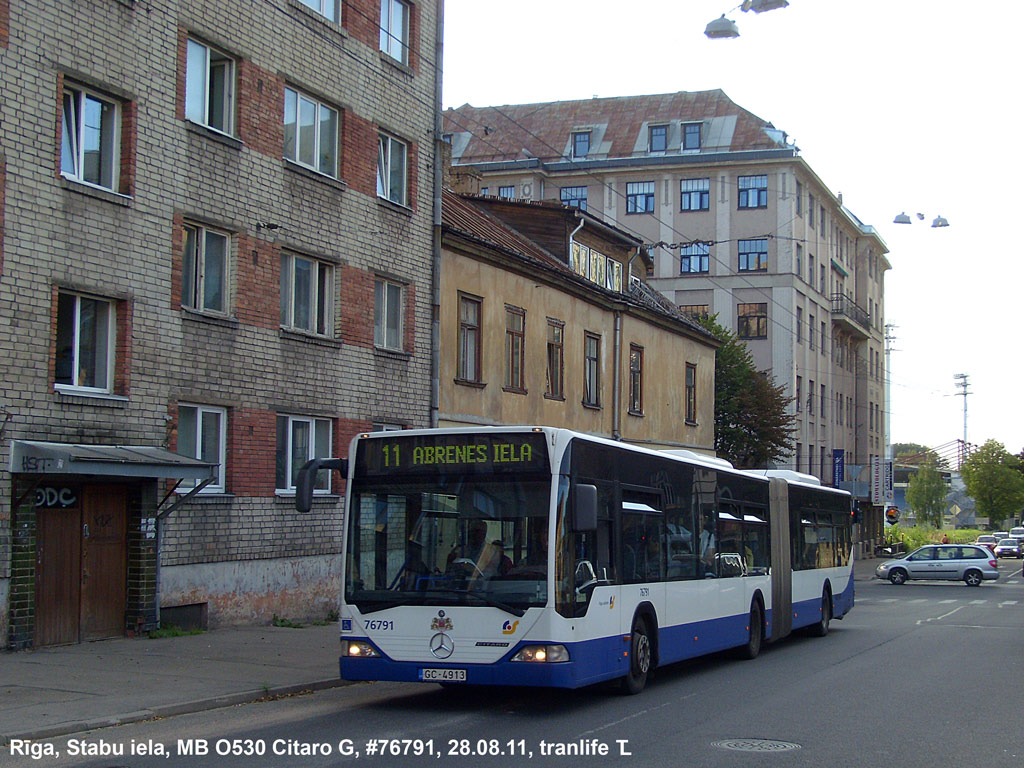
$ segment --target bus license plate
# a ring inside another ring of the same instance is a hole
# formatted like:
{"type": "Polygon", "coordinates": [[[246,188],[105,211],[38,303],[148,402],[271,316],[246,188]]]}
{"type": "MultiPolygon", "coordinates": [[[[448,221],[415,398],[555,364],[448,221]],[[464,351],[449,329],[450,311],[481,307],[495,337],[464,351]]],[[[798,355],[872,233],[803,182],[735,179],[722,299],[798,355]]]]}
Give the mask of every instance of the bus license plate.
{"type": "Polygon", "coordinates": [[[424,681],[467,681],[466,670],[462,669],[445,669],[425,668],[420,671],[420,679],[424,681]]]}

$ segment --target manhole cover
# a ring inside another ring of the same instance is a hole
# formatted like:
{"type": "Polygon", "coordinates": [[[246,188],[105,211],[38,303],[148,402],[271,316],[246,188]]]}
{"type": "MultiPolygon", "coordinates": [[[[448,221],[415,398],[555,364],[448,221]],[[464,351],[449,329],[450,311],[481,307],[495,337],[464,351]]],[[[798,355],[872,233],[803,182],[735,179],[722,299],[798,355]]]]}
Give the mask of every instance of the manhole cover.
{"type": "Polygon", "coordinates": [[[712,746],[733,751],[760,752],[780,752],[801,749],[800,744],[764,739],[731,739],[712,742],[712,746]]]}

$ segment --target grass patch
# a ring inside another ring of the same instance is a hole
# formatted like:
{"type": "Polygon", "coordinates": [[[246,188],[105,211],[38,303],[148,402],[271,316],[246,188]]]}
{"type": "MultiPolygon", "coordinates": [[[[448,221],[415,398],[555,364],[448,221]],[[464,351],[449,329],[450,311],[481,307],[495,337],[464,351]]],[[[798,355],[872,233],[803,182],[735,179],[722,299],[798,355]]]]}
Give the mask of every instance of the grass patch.
{"type": "Polygon", "coordinates": [[[205,630],[199,628],[191,629],[183,629],[175,625],[170,625],[148,632],[148,639],[158,639],[196,635],[204,633],[205,630]]]}
{"type": "Polygon", "coordinates": [[[274,613],[272,620],[272,625],[276,627],[293,628],[303,628],[305,624],[288,619],[279,617],[274,613]]]}

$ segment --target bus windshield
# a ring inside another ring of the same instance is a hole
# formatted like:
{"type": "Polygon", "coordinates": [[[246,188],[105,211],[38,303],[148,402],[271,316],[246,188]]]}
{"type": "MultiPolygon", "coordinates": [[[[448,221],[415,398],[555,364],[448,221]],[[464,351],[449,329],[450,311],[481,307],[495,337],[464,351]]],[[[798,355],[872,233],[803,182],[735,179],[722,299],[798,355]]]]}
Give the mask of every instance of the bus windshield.
{"type": "Polygon", "coordinates": [[[351,497],[345,581],[345,600],[365,613],[401,605],[490,605],[520,616],[526,608],[547,604],[547,532],[551,481],[533,474],[497,477],[454,474],[426,476],[389,476],[385,482],[374,479],[355,483],[351,497]]]}

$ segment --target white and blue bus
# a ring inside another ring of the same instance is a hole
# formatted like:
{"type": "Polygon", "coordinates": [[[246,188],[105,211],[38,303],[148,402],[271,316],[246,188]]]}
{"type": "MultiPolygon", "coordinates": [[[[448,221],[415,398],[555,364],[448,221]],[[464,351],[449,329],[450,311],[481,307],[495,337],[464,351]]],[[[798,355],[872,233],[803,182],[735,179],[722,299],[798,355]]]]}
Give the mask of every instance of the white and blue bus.
{"type": "Polygon", "coordinates": [[[762,645],[802,628],[821,637],[854,603],[851,495],[821,486],[815,478],[787,471],[735,471],[728,462],[683,451],[656,451],[552,427],[496,427],[364,433],[352,440],[348,459],[310,461],[298,482],[297,507],[308,510],[317,472],[331,467],[347,474],[340,616],[340,677],[350,680],[430,681],[457,684],[501,684],[574,688],[620,678],[626,692],[640,692],[652,668],[733,647],[745,658],[757,657],[762,645]]]}

